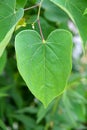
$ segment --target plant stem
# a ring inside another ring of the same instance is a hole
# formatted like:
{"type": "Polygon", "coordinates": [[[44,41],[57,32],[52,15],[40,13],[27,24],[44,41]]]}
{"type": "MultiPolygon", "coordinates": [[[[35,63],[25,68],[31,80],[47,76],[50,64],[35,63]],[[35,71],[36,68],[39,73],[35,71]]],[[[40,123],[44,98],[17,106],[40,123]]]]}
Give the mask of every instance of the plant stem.
{"type": "Polygon", "coordinates": [[[44,37],[42,32],[41,23],[40,25],[40,20],[39,16],[40,18],[40,13],[41,7],[43,0],[41,0],[39,7],[37,19],[38,24],[40,32],[40,33],[43,43],[45,43],[44,37]]]}
{"type": "Polygon", "coordinates": [[[40,19],[37,19],[38,24],[40,32],[41,37],[43,42],[45,41],[44,38],[42,31],[41,24],[40,23],[40,19]]]}
{"type": "Polygon", "coordinates": [[[40,33],[43,43],[45,43],[44,37],[42,32],[41,23],[40,25],[40,20],[39,16],[40,18],[40,13],[41,7],[43,0],[41,0],[41,2],[31,7],[23,9],[25,10],[23,11],[26,11],[34,8],[39,7],[37,18],[33,23],[32,25],[35,26],[33,25],[37,22],[39,27],[40,33]]]}
{"type": "Polygon", "coordinates": [[[40,3],[37,4],[31,7],[23,9],[25,10],[23,11],[26,11],[37,7],[40,6],[40,3]]]}
{"type": "Polygon", "coordinates": [[[39,3],[39,7],[37,19],[39,19],[41,7],[43,0],[41,0],[40,5],[39,3]]]}

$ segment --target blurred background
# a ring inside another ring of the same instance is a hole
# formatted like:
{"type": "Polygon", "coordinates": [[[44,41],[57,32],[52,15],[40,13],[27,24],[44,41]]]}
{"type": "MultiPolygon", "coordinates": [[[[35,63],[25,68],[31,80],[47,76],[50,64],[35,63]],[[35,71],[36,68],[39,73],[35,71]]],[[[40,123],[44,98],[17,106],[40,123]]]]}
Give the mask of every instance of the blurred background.
{"type": "MultiPolygon", "coordinates": [[[[72,67],[72,71],[68,81],[67,87],[63,94],[53,100],[53,102],[45,109],[42,103],[39,102],[32,94],[27,87],[25,83],[19,73],[17,67],[14,45],[14,41],[16,34],[22,30],[29,29],[34,29],[39,32],[37,21],[33,26],[32,24],[36,19],[37,18],[38,8],[33,8],[35,9],[25,11],[24,17],[21,20],[16,27],[10,42],[6,49],[6,50],[3,55],[0,59],[0,130],[87,130],[87,47],[85,47],[85,52],[84,54],[83,47],[77,28],[75,26],[66,14],[61,9],[57,7],[52,3],[47,0],[44,0],[43,4],[42,5],[40,19],[42,30],[45,38],[45,40],[50,33],[50,32],[58,28],[60,29],[64,29],[68,30],[72,33],[73,37],[73,50],[72,61],[73,59],[72,67]]],[[[35,5],[41,1],[38,0],[27,0],[27,2],[25,6],[25,8],[35,5]]],[[[24,2],[23,4],[22,2],[20,6],[20,0],[17,0],[16,7],[17,8],[24,7],[24,2]]]]}

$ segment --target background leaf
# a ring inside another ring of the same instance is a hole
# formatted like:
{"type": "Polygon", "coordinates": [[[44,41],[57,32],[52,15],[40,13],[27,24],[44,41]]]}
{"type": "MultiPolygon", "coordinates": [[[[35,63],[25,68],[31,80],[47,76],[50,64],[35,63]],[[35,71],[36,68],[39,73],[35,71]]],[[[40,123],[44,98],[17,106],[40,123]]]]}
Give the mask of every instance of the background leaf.
{"type": "Polygon", "coordinates": [[[4,52],[2,56],[0,58],[0,74],[2,74],[4,68],[6,63],[6,52],[4,52]]]}
{"type": "Polygon", "coordinates": [[[84,11],[87,6],[87,0],[74,0],[70,1],[68,0],[49,0],[51,1],[66,12],[70,17],[74,23],[75,23],[78,28],[80,34],[82,38],[84,45],[87,41],[87,18],[84,14],[83,16],[84,11]]]}
{"type": "Polygon", "coordinates": [[[17,12],[15,9],[15,7],[16,1],[14,0],[9,1],[11,0],[2,0],[4,1],[0,0],[0,56],[1,56],[8,43],[11,38],[12,34],[17,23],[21,18],[23,15],[23,9],[19,9],[17,12]]]}
{"type": "Polygon", "coordinates": [[[56,22],[56,24],[61,24],[62,22],[66,22],[68,20],[68,16],[67,15],[64,11],[59,8],[54,4],[50,1],[46,0],[44,0],[42,4],[42,8],[46,11],[44,11],[44,15],[46,19],[52,22],[56,22]],[[50,12],[51,12],[51,13],[50,14],[50,12]]]}
{"type": "Polygon", "coordinates": [[[1,119],[0,122],[0,129],[2,130],[6,130],[7,129],[5,125],[1,119]]]}

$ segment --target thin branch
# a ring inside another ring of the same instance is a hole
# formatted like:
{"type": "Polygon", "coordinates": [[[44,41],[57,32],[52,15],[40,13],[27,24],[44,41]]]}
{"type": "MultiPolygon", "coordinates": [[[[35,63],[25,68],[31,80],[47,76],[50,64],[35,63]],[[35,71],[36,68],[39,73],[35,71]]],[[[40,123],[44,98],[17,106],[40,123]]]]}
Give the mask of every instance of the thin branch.
{"type": "Polygon", "coordinates": [[[39,7],[37,19],[39,19],[40,15],[41,7],[43,0],[41,0],[40,5],[39,3],[39,7]]]}
{"type": "Polygon", "coordinates": [[[40,32],[41,37],[43,42],[45,41],[44,38],[42,31],[41,24],[40,23],[40,19],[37,20],[40,32]]]}
{"type": "Polygon", "coordinates": [[[39,3],[31,7],[23,9],[25,10],[23,11],[26,11],[37,7],[41,4],[39,3]]]}
{"type": "Polygon", "coordinates": [[[43,43],[45,43],[44,37],[42,31],[41,25],[40,22],[40,17],[39,19],[40,15],[41,7],[43,0],[41,0],[39,7],[37,19],[37,21],[40,33],[43,43]]]}
{"type": "Polygon", "coordinates": [[[43,35],[41,26],[39,16],[40,18],[40,13],[41,7],[43,0],[41,0],[41,2],[31,7],[23,9],[25,10],[23,11],[26,11],[34,8],[39,7],[37,18],[33,23],[32,25],[34,26],[34,23],[37,22],[38,24],[39,29],[40,33],[43,43],[45,43],[44,36],[43,35]]]}

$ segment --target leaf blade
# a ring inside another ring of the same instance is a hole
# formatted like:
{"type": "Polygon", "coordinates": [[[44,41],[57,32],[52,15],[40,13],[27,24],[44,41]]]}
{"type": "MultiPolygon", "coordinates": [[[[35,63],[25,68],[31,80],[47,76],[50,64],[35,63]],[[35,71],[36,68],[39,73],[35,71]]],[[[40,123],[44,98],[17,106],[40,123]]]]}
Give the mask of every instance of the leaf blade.
{"type": "Polygon", "coordinates": [[[15,0],[9,1],[11,0],[4,0],[2,1],[4,2],[0,1],[0,57],[3,53],[3,52],[11,38],[13,32],[16,25],[23,15],[23,11],[24,13],[23,9],[19,9],[18,11],[15,11],[15,0]],[[4,30],[3,28],[4,26],[4,30]]]}
{"type": "Polygon", "coordinates": [[[87,18],[84,14],[83,16],[84,11],[87,6],[87,1],[85,0],[84,1],[83,3],[83,0],[78,1],[80,0],[74,0],[70,1],[66,0],[49,0],[55,4],[67,13],[72,20],[76,25],[78,29],[80,35],[84,44],[85,45],[87,41],[87,18]]]}
{"type": "Polygon", "coordinates": [[[34,31],[30,30],[26,30],[19,33],[16,37],[15,42],[15,46],[17,61],[19,71],[26,83],[29,88],[34,95],[41,101],[42,101],[45,106],[47,106],[55,97],[59,95],[64,91],[68,77],[70,73],[72,67],[71,63],[72,47],[72,34],[67,31],[61,30],[57,30],[52,32],[47,39],[45,44],[43,44],[41,39],[38,33],[34,31]],[[58,55],[60,58],[62,54],[63,55],[62,58],[63,65],[62,62],[61,64],[58,58],[57,60],[58,55]],[[62,45],[64,47],[60,47],[57,42],[62,43],[66,43],[62,45]],[[62,36],[65,36],[65,38],[62,38],[62,36]],[[65,64],[66,64],[64,68],[63,64],[65,64]],[[60,69],[57,69],[57,67],[59,68],[60,66],[60,69]],[[66,48],[66,50],[63,49],[66,48]],[[57,48],[59,47],[60,49],[57,48]],[[67,57],[66,59],[64,58],[67,57]],[[60,37],[61,35],[61,39],[60,37]],[[66,38],[67,36],[67,40],[66,38]],[[68,52],[67,50],[68,48],[68,52]],[[56,70],[55,68],[56,66],[56,70]],[[64,74],[65,72],[65,76],[64,74]],[[24,51],[25,50],[27,51],[24,51]]]}

